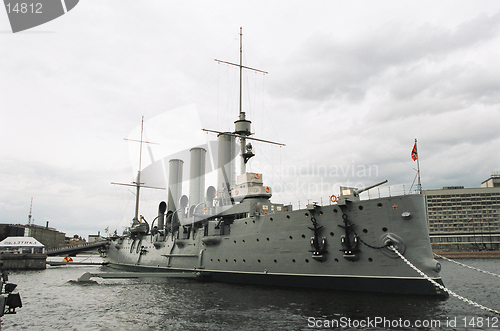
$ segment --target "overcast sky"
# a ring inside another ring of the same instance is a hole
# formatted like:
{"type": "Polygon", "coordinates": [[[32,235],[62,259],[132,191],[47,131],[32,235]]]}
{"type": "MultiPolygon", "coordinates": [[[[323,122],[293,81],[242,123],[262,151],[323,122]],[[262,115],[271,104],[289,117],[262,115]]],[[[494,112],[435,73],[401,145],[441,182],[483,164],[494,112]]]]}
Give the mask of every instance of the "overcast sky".
{"type": "MultiPolygon", "coordinates": [[[[391,195],[408,191],[415,177],[416,164],[409,155],[417,138],[423,190],[455,185],[477,187],[500,167],[500,1],[172,1],[84,0],[65,15],[28,31],[12,34],[6,12],[0,10],[0,42],[2,53],[0,64],[0,181],[0,223],[26,224],[32,197],[34,224],[51,226],[71,236],[94,234],[108,227],[121,233],[133,218],[134,196],[127,188],[109,183],[133,181],[138,169],[137,146],[122,139],[139,137],[137,129],[144,115],[146,134],[156,121],[147,121],[179,107],[195,106],[198,116],[189,122],[212,130],[230,130],[237,114],[237,68],[215,62],[214,58],[237,63],[239,47],[239,27],[243,27],[244,65],[269,72],[265,75],[247,70],[244,77],[244,109],[252,122],[255,137],[285,143],[286,148],[253,143],[258,155],[250,161],[249,170],[262,172],[265,183],[274,189],[273,201],[303,206],[308,200],[326,203],[329,195],[337,193],[339,185],[367,186],[386,179],[390,180],[380,191],[391,189],[391,195]]],[[[142,190],[141,213],[149,220],[153,219],[159,202],[166,199],[166,191],[142,190]]],[[[161,139],[151,131],[146,135],[162,140],[159,148],[172,148],[174,127],[165,126],[161,139]]]]}

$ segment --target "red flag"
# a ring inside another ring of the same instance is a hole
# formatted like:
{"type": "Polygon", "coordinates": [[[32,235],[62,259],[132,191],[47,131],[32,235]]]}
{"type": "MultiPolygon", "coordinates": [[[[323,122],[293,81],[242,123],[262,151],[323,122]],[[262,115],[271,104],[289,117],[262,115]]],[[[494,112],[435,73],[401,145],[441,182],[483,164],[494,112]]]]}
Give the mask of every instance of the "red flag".
{"type": "Polygon", "coordinates": [[[417,148],[416,143],[415,143],[411,153],[411,158],[415,161],[416,161],[418,157],[417,154],[417,148]]]}

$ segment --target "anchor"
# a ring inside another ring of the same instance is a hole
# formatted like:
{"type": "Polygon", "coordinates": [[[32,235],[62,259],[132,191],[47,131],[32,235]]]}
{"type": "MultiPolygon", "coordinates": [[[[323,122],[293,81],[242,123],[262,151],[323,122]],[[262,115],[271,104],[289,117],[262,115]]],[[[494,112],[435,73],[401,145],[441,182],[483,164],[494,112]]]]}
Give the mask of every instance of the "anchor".
{"type": "Polygon", "coordinates": [[[343,215],[342,215],[344,226],[337,225],[345,230],[345,235],[341,236],[342,251],[344,252],[344,258],[348,260],[353,262],[358,260],[358,256],[355,254],[359,251],[358,247],[359,243],[358,237],[352,229],[355,224],[351,224],[345,211],[345,207],[341,206],[342,211],[343,215]],[[352,236],[352,241],[351,239],[352,236]]]}
{"type": "Polygon", "coordinates": [[[318,226],[316,219],[312,216],[311,221],[313,223],[313,227],[307,227],[314,232],[314,236],[312,237],[311,238],[311,245],[313,249],[309,251],[313,253],[312,257],[317,261],[322,262],[326,260],[326,256],[323,255],[328,252],[325,250],[326,244],[326,238],[324,237],[320,240],[319,234],[323,226],[318,226]]]}

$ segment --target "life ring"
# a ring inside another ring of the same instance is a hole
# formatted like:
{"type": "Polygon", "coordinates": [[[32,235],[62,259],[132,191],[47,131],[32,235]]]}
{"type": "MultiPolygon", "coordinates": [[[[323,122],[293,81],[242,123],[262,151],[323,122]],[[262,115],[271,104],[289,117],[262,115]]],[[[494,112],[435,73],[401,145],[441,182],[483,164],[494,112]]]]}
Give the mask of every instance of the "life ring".
{"type": "Polygon", "coordinates": [[[267,215],[269,213],[267,212],[263,212],[263,215],[267,215]]]}
{"type": "Polygon", "coordinates": [[[265,188],[265,192],[268,193],[270,192],[270,189],[267,185],[265,188]]]}
{"type": "Polygon", "coordinates": [[[239,192],[236,188],[235,193],[235,195],[238,195],[239,192]]]}
{"type": "Polygon", "coordinates": [[[63,258],[62,262],[73,262],[73,259],[71,257],[67,256],[63,258]]]}
{"type": "Polygon", "coordinates": [[[256,173],[255,176],[256,179],[259,179],[260,178],[260,174],[256,173]]]}
{"type": "Polygon", "coordinates": [[[203,211],[205,214],[208,212],[208,208],[206,207],[205,208],[204,206],[203,211]]]}
{"type": "Polygon", "coordinates": [[[215,197],[217,197],[218,193],[218,191],[215,191],[214,194],[215,197]]]}
{"type": "Polygon", "coordinates": [[[335,195],[331,195],[330,198],[331,202],[335,203],[337,200],[337,196],[335,195]]]}

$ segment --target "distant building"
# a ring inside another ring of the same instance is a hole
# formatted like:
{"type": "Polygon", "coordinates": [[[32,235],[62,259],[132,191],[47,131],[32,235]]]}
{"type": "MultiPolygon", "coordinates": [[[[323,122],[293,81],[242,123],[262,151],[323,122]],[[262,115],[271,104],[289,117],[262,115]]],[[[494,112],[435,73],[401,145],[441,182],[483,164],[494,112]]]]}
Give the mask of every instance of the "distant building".
{"type": "Polygon", "coordinates": [[[46,249],[52,249],[66,246],[65,237],[65,233],[57,231],[56,229],[48,227],[48,223],[45,227],[33,224],[29,225],[24,225],[18,224],[14,225],[10,224],[0,224],[0,241],[8,237],[14,237],[18,236],[23,237],[33,237],[44,245],[46,249]]]}
{"type": "Polygon", "coordinates": [[[430,238],[433,249],[442,250],[464,250],[499,249],[500,245],[500,173],[496,172],[489,179],[482,182],[480,188],[465,188],[461,186],[444,187],[437,190],[424,190],[423,193],[426,197],[430,238]]]}
{"type": "Polygon", "coordinates": [[[500,171],[496,171],[498,172],[493,172],[491,177],[481,183],[481,187],[500,187],[500,171]]]}

